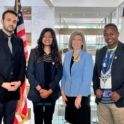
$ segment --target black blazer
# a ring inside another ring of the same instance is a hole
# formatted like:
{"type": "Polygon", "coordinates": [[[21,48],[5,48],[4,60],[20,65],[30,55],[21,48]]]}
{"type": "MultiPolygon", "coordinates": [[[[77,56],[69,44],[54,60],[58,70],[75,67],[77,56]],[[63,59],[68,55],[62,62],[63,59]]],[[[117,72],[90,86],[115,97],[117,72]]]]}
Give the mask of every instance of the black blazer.
{"type": "MultiPolygon", "coordinates": [[[[119,107],[124,107],[124,44],[120,42],[119,41],[115,54],[111,68],[112,82],[112,91],[116,91],[121,97],[116,103],[115,101],[116,106],[119,107]]],[[[101,72],[103,60],[105,57],[107,48],[106,46],[96,52],[96,57],[94,70],[93,79],[93,85],[94,93],[99,87],[100,89],[100,81],[99,79],[101,72]]],[[[98,97],[97,99],[96,97],[96,103],[100,102],[99,101],[98,97]]]]}
{"type": "Polygon", "coordinates": [[[4,101],[4,99],[5,101],[7,96],[9,100],[14,99],[19,99],[19,90],[11,92],[9,92],[5,89],[1,87],[1,86],[3,82],[20,81],[23,83],[24,82],[25,74],[26,63],[24,54],[24,50],[23,43],[22,39],[18,37],[13,34],[13,38],[12,43],[13,54],[11,54],[11,53],[8,46],[6,39],[3,32],[2,31],[1,29],[0,32],[0,102],[4,101]],[[5,94],[9,94],[6,96],[5,95],[5,94]]]}
{"type": "MultiPolygon", "coordinates": [[[[27,74],[26,74],[30,84],[30,88],[27,98],[28,96],[28,99],[34,102],[38,102],[41,98],[39,93],[36,89],[36,86],[39,85],[43,88],[44,88],[44,63],[41,59],[41,61],[36,61],[34,53],[35,51],[36,50],[32,49],[30,55],[28,63],[27,74]]],[[[59,82],[62,76],[62,65],[60,65],[57,69],[54,63],[51,68],[51,82],[49,86],[53,91],[52,95],[51,93],[53,100],[57,100],[59,98],[60,94],[60,89],[59,82]]]]}

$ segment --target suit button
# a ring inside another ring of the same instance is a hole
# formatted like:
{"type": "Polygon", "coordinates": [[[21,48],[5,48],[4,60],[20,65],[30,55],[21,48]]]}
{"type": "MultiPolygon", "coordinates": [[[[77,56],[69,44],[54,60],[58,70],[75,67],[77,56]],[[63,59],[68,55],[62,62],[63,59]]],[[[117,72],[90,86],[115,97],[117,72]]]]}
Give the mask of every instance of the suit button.
{"type": "Polygon", "coordinates": [[[13,72],[11,72],[11,75],[13,75],[13,72]]]}
{"type": "Polygon", "coordinates": [[[14,63],[14,61],[11,62],[14,63]]]}

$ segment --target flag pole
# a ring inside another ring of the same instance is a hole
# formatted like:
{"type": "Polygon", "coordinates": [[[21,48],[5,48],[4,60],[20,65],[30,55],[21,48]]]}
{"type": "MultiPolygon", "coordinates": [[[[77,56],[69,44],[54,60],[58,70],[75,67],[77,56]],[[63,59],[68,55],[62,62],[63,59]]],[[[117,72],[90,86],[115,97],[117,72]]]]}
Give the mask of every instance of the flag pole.
{"type": "MultiPolygon", "coordinates": [[[[26,91],[26,83],[25,80],[23,84],[20,88],[20,99],[18,100],[18,104],[17,104],[15,116],[14,120],[14,124],[24,124],[24,122],[28,120],[28,115],[27,117],[28,111],[27,106],[26,93],[25,95],[26,91]]],[[[21,11],[21,5],[20,0],[15,0],[15,4],[14,9],[18,16],[18,21],[15,33],[17,36],[21,38],[22,36],[25,36],[25,30],[24,25],[23,18],[22,14],[23,15],[21,11]],[[20,13],[20,17],[19,15],[20,13]]],[[[26,40],[24,37],[24,40],[22,37],[23,42],[23,44],[26,44],[26,40]]],[[[25,52],[25,57],[27,57],[26,54],[27,56],[27,51],[23,51],[25,52]]],[[[26,48],[26,46],[23,47],[26,48]]]]}
{"type": "Polygon", "coordinates": [[[18,15],[18,0],[16,0],[16,12],[18,15]]]}

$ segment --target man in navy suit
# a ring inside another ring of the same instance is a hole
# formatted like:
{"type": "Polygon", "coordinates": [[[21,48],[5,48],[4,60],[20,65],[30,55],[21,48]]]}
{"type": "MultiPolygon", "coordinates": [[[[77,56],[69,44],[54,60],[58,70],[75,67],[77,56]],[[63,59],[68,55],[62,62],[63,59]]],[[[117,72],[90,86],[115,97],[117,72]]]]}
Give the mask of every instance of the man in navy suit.
{"type": "Polygon", "coordinates": [[[3,117],[4,124],[12,124],[14,123],[15,109],[16,111],[17,102],[20,96],[19,88],[22,84],[24,82],[25,74],[26,63],[24,53],[23,43],[22,39],[21,39],[13,34],[14,29],[15,30],[17,23],[18,18],[17,13],[11,10],[8,10],[3,13],[1,22],[3,26],[1,30],[0,31],[0,123],[2,123],[2,119],[3,117]]]}
{"type": "Polygon", "coordinates": [[[107,24],[104,28],[104,38],[107,44],[107,46],[105,46],[96,52],[96,58],[94,70],[93,80],[93,84],[94,92],[96,96],[97,110],[97,112],[100,124],[124,124],[124,44],[122,43],[118,40],[119,34],[117,27],[115,24],[109,23],[111,24],[107,24]]]}

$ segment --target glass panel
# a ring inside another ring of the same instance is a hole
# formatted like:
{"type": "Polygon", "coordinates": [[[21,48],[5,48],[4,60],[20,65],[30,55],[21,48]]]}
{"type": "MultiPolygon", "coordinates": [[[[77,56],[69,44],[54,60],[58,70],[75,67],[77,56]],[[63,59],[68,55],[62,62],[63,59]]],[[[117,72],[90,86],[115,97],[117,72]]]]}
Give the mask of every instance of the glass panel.
{"type": "MultiPolygon", "coordinates": [[[[90,50],[95,50],[99,49],[104,46],[105,42],[104,44],[104,39],[102,35],[85,35],[86,45],[87,43],[87,49],[90,50]]],[[[68,51],[68,43],[70,35],[60,35],[60,41],[59,39],[60,43],[59,41],[59,47],[63,52],[64,53],[68,51]]]]}
{"type": "Polygon", "coordinates": [[[117,20],[116,19],[116,9],[112,14],[112,23],[116,24],[117,20]]]}

